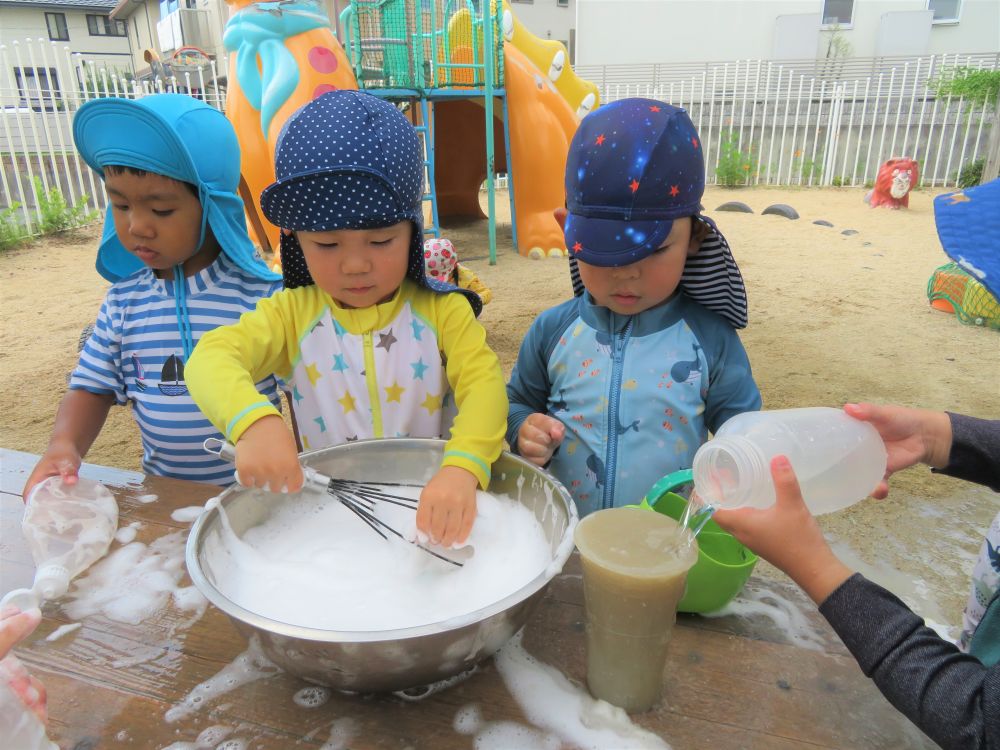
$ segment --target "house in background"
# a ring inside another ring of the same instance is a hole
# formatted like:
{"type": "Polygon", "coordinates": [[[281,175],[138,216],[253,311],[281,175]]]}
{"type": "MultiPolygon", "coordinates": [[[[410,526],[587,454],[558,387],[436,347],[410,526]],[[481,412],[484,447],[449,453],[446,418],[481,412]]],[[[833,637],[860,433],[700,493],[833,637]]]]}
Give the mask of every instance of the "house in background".
{"type": "Polygon", "coordinates": [[[745,59],[805,59],[831,57],[873,57],[951,53],[996,53],[1000,48],[1000,2],[996,0],[753,0],[673,0],[664,3],[644,0],[576,0],[576,65],[602,65],[652,63],[690,63],[745,59]]]}
{"type": "Polygon", "coordinates": [[[577,0],[508,0],[511,10],[520,22],[535,35],[543,39],[551,39],[562,42],[568,48],[571,64],[575,64],[576,30],[576,8],[577,0]]]}
{"type": "MultiPolygon", "coordinates": [[[[226,56],[223,40],[224,29],[230,15],[230,10],[225,0],[115,0],[110,16],[125,25],[131,45],[133,70],[140,80],[153,79],[180,57],[196,68],[198,59],[223,61],[226,56]]],[[[340,12],[349,4],[348,0],[321,0],[320,4],[325,8],[335,30],[340,12]]],[[[224,78],[227,72],[224,64],[218,66],[218,77],[224,78]]]]}
{"type": "Polygon", "coordinates": [[[3,105],[47,109],[55,108],[66,90],[76,90],[85,83],[81,80],[64,80],[71,77],[81,78],[80,69],[60,71],[55,64],[54,55],[43,57],[36,46],[25,44],[26,39],[47,41],[113,69],[131,69],[131,52],[124,25],[109,17],[117,0],[0,0],[0,44],[5,48],[0,58],[0,90],[4,91],[3,105]]]}

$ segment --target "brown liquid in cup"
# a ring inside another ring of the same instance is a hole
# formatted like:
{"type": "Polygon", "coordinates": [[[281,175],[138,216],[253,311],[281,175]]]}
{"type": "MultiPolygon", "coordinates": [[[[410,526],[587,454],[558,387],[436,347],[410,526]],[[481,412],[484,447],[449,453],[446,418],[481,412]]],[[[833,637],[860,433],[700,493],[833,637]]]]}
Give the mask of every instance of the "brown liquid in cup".
{"type": "Polygon", "coordinates": [[[697,558],[697,548],[689,531],[667,516],[646,510],[631,508],[614,508],[596,512],[583,519],[575,530],[575,542],[581,554],[587,621],[587,680],[590,691],[594,696],[632,712],[646,711],[657,703],[662,695],[667,648],[676,618],[676,607],[684,593],[686,574],[697,558]]]}

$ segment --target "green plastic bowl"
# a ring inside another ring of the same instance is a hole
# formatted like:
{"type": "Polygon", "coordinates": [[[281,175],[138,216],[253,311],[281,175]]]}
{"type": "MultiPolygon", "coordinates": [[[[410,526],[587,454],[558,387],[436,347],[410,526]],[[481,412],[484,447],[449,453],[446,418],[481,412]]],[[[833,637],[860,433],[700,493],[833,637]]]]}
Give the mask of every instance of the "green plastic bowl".
{"type": "MultiPolygon", "coordinates": [[[[699,549],[698,560],[688,573],[685,594],[678,606],[678,612],[703,613],[720,609],[733,599],[744,587],[759,558],[712,520],[708,520],[696,538],[699,549]]],[[[676,487],[691,481],[690,470],[669,475],[660,480],[647,494],[640,506],[666,515],[679,521],[687,504],[687,499],[671,491],[676,487]]]]}

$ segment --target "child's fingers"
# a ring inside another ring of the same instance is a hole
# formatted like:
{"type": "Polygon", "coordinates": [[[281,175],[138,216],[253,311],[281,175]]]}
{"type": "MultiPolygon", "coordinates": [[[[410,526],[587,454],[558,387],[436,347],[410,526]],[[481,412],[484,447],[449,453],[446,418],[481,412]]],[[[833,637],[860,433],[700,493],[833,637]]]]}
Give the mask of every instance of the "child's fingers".
{"type": "Polygon", "coordinates": [[[416,515],[416,525],[418,536],[422,535],[430,537],[431,535],[432,504],[422,500],[418,503],[416,515]]]}
{"type": "Polygon", "coordinates": [[[776,492],[776,502],[777,506],[802,505],[803,501],[798,481],[790,462],[786,456],[780,455],[773,458],[771,462],[771,472],[776,492]]]}
{"type": "Polygon", "coordinates": [[[16,607],[7,607],[4,616],[0,623],[0,658],[6,655],[16,643],[28,636],[38,625],[41,619],[41,612],[37,607],[23,612],[17,611],[16,607]]]}
{"type": "Polygon", "coordinates": [[[78,483],[78,476],[79,464],[73,462],[68,459],[61,459],[57,465],[59,474],[65,484],[72,485],[78,483]]]}

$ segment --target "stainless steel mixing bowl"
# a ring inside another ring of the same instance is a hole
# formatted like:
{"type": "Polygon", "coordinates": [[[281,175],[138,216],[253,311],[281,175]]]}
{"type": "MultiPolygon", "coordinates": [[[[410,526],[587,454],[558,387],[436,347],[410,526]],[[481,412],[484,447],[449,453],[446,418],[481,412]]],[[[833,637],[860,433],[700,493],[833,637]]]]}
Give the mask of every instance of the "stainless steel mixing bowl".
{"type": "MultiPolygon", "coordinates": [[[[573,529],[577,520],[576,508],[566,489],[547,473],[513,454],[504,453],[493,466],[490,492],[516,498],[535,514],[550,544],[552,562],[525,586],[491,605],[441,623],[383,631],[334,631],[289,625],[248,611],[225,596],[217,587],[206,548],[221,544],[221,513],[214,508],[202,514],[191,529],[186,549],[186,565],[192,581],[211,603],[228,615],[245,637],[257,636],[266,656],[289,673],[336,688],[362,692],[395,691],[434,683],[462,672],[501,648],[524,624],[552,578],[559,573],[573,549],[573,529]]],[[[369,481],[426,483],[441,464],[444,440],[406,438],[354,442],[305,454],[302,462],[334,477],[369,481]]],[[[220,500],[237,536],[265,521],[284,502],[310,502],[307,496],[264,494],[233,486],[222,493],[220,500]]]]}

